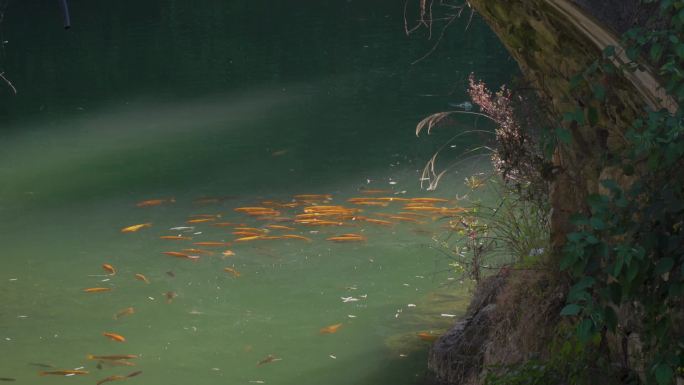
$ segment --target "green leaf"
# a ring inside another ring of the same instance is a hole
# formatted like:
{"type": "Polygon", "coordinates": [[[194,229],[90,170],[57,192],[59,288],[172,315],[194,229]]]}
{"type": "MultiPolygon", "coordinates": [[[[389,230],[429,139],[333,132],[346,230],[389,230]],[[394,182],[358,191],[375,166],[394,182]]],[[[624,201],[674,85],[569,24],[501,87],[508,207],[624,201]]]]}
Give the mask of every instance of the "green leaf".
{"type": "Polygon", "coordinates": [[[585,233],[578,232],[575,232],[567,234],[567,239],[572,242],[576,242],[581,240],[584,239],[585,235],[585,233]]]}
{"type": "Polygon", "coordinates": [[[617,277],[619,276],[622,270],[624,263],[624,258],[620,256],[620,257],[617,258],[614,268],[613,273],[614,276],[617,277]]]}
{"type": "Polygon", "coordinates": [[[680,58],[684,58],[684,44],[680,43],[678,43],[675,48],[675,52],[679,57],[680,58]]]}
{"type": "Polygon", "coordinates": [[[566,144],[570,144],[572,141],[572,133],[567,129],[561,127],[557,127],[555,131],[556,136],[560,142],[566,144]]]}
{"type": "Polygon", "coordinates": [[[592,227],[593,228],[597,230],[603,230],[607,227],[605,223],[601,218],[597,217],[593,217],[591,218],[590,219],[590,224],[592,227]]]}
{"type": "Polygon", "coordinates": [[[628,46],[628,47],[625,51],[625,53],[627,56],[629,60],[634,61],[637,59],[638,53],[638,48],[637,48],[633,46],[628,46]]]}
{"type": "Polygon", "coordinates": [[[596,84],[592,87],[593,89],[594,95],[596,99],[600,101],[604,101],[605,99],[605,95],[606,91],[604,86],[600,84],[596,84]]]}
{"type": "Polygon", "coordinates": [[[589,234],[586,238],[587,243],[594,245],[599,243],[600,241],[596,236],[589,234]]]}
{"type": "Polygon", "coordinates": [[[593,107],[589,107],[587,111],[587,120],[591,126],[595,126],[598,122],[599,121],[599,117],[598,110],[597,109],[593,107]]]}
{"type": "Polygon", "coordinates": [[[585,343],[590,341],[592,337],[594,330],[594,322],[590,319],[583,319],[577,327],[577,335],[580,341],[585,343]]]}
{"type": "Polygon", "coordinates": [[[574,121],[575,117],[574,112],[566,112],[562,114],[562,120],[567,122],[571,122],[574,121]]]}
{"type": "Polygon", "coordinates": [[[573,316],[578,315],[581,310],[583,308],[576,304],[569,304],[562,309],[560,315],[565,316],[573,316]]]}
{"type": "Polygon", "coordinates": [[[658,261],[654,270],[655,275],[659,275],[658,276],[670,271],[674,265],[674,261],[673,258],[669,257],[664,257],[666,258],[663,258],[658,261]]]}
{"type": "Polygon", "coordinates": [[[662,54],[663,48],[661,44],[654,44],[651,46],[650,53],[651,59],[654,61],[658,61],[660,58],[662,54]]]}
{"type": "Polygon", "coordinates": [[[587,291],[581,290],[571,290],[568,295],[568,301],[579,302],[583,301],[588,302],[591,300],[591,296],[587,291]]]}
{"type": "Polygon", "coordinates": [[[595,284],[596,280],[595,278],[589,276],[585,276],[573,286],[571,290],[582,290],[589,287],[593,286],[595,284]]]}
{"type": "Polygon", "coordinates": [[[627,277],[626,277],[628,282],[632,282],[635,279],[639,272],[639,267],[637,263],[633,263],[629,265],[627,272],[627,277]]]}
{"type": "Polygon", "coordinates": [[[674,372],[672,368],[668,365],[663,363],[661,363],[656,366],[655,371],[655,377],[658,385],[667,385],[672,384],[674,376],[674,372]]]}

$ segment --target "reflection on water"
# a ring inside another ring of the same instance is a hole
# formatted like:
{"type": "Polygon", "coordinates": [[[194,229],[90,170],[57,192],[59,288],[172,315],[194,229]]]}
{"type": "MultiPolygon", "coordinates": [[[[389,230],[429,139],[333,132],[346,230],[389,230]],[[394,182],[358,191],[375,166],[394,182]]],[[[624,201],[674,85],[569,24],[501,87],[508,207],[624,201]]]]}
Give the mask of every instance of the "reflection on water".
{"type": "MultiPolygon", "coordinates": [[[[424,376],[427,341],[465,311],[469,286],[452,276],[445,256],[428,247],[443,230],[439,217],[449,211],[430,211],[429,206],[456,208],[455,195],[466,193],[462,178],[488,168],[487,161],[464,162],[445,179],[436,194],[419,191],[420,169],[438,146],[454,135],[453,129],[439,128],[429,137],[415,138],[415,123],[428,114],[467,100],[460,83],[471,70],[494,84],[508,77],[512,69],[495,67],[507,58],[487,27],[475,19],[467,35],[457,25],[434,54],[414,67],[408,64],[432,46],[432,42],[404,37],[402,7],[394,2],[306,1],[296,6],[284,1],[194,2],[161,0],[141,3],[127,0],[115,2],[71,2],[73,28],[67,34],[49,29],[55,15],[35,2],[11,2],[1,31],[7,42],[2,65],[20,91],[16,97],[1,94],[0,237],[3,253],[0,259],[0,376],[26,383],[93,383],[105,379],[153,384],[265,383],[270,384],[417,384],[424,376]],[[39,371],[86,370],[89,375],[38,377],[39,371]],[[415,201],[414,210],[402,198],[445,198],[446,202],[415,201]],[[330,194],[322,198],[292,198],[302,194],[330,194]],[[262,211],[234,211],[240,207],[265,207],[262,211]],[[92,359],[88,356],[136,356],[92,359]],[[313,206],[345,206],[332,210],[313,206]]],[[[447,162],[485,139],[468,135],[439,156],[447,162]]]]}

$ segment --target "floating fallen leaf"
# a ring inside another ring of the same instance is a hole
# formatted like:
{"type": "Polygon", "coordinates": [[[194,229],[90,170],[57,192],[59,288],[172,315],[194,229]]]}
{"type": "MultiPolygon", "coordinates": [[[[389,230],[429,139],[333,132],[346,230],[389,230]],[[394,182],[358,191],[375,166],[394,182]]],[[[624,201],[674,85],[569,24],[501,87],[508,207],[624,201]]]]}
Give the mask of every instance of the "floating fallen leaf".
{"type": "Polygon", "coordinates": [[[257,363],[257,367],[262,365],[278,361],[282,360],[282,358],[279,358],[272,354],[270,354],[268,355],[257,363]]]}

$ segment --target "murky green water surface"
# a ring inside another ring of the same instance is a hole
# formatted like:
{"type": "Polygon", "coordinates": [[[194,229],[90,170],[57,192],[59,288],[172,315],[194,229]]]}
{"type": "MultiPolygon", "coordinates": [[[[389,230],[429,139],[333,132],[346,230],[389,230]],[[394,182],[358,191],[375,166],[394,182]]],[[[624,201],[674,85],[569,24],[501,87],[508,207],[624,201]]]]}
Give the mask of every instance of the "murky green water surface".
{"type": "MultiPolygon", "coordinates": [[[[453,24],[434,53],[416,66],[409,64],[431,48],[442,25],[436,25],[433,38],[404,36],[403,4],[393,1],[128,1],[97,2],[72,0],[73,29],[63,32],[56,3],[10,1],[2,26],[4,69],[20,92],[13,97],[3,88],[0,103],[0,244],[0,377],[16,378],[18,383],[94,383],[109,376],[144,371],[126,381],[144,384],[418,384],[424,378],[427,344],[415,334],[446,327],[467,306],[468,286],[449,273],[448,259],[428,246],[444,231],[442,222],[421,217],[422,224],[405,222],[387,226],[352,220],[344,227],[313,227],[296,224],[290,233],[312,238],[311,242],[294,239],[262,240],[215,248],[195,262],[161,254],[194,246],[192,242],[233,241],[232,228],[185,223],[192,214],[220,214],[222,220],[260,228],[270,223],[234,211],[236,207],[260,205],[263,200],[290,201],[295,194],[333,194],[331,204],[362,208],[364,216],[401,212],[401,202],[382,207],[355,206],[345,200],[362,195],[360,189],[392,190],[379,196],[452,198],[466,192],[462,178],[488,168],[486,156],[459,164],[436,192],[419,191],[420,169],[438,147],[462,128],[483,123],[464,119],[464,125],[436,131],[431,137],[415,138],[414,124],[428,114],[466,100],[465,79],[472,70],[494,86],[508,79],[514,67],[493,35],[476,16],[465,33],[466,18],[453,24]],[[101,366],[86,355],[136,354],[135,367],[101,366]],[[91,373],[85,377],[38,376],[39,371],[83,367],[91,373]],[[368,239],[363,243],[334,243],[325,239],[343,233],[360,233],[368,239]],[[175,203],[140,209],[136,201],[174,197],[175,203]],[[152,227],[121,234],[121,227],[150,222],[152,227]],[[122,344],[103,337],[102,332],[115,332],[127,338],[122,344]],[[191,235],[192,241],[162,240],[159,235],[191,235]],[[131,306],[136,313],[116,320],[114,314],[131,306]],[[114,265],[118,274],[106,277],[102,263],[114,265]],[[342,323],[336,333],[320,334],[321,328],[342,323]],[[112,288],[106,293],[83,293],[89,287],[112,288]],[[221,197],[217,202],[196,202],[203,197],[221,197]],[[224,271],[227,266],[241,272],[238,278],[224,271]],[[149,285],[134,278],[135,273],[146,275],[149,285]],[[279,360],[258,366],[270,354],[279,360]],[[179,226],[195,226],[189,230],[169,230],[179,226]],[[227,248],[236,255],[222,257],[227,248]]],[[[443,151],[443,165],[488,138],[469,136],[443,151]]],[[[283,216],[293,217],[305,207],[281,209],[283,216]]]]}

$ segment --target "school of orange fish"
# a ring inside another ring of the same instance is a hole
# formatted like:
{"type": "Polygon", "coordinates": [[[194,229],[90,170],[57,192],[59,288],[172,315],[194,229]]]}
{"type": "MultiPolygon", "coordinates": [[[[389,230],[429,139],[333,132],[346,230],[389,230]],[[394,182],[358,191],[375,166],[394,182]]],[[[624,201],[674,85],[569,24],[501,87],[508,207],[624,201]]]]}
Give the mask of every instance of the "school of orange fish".
{"type": "MultiPolygon", "coordinates": [[[[451,201],[442,198],[424,197],[411,198],[398,196],[389,190],[376,190],[367,189],[359,191],[365,196],[347,199],[348,206],[331,204],[334,197],[330,194],[308,194],[296,195],[289,201],[265,200],[254,206],[235,208],[233,215],[236,219],[230,222],[223,220],[225,214],[219,213],[190,215],[186,221],[187,226],[174,227],[158,235],[160,239],[171,241],[179,247],[174,250],[164,251],[164,255],[196,262],[204,256],[210,256],[216,253],[208,248],[221,248],[221,258],[226,259],[239,254],[228,247],[249,243],[280,240],[292,240],[306,242],[315,242],[311,237],[320,233],[316,228],[324,227],[331,229],[354,227],[356,232],[326,230],[323,240],[336,243],[366,242],[364,226],[394,226],[403,222],[420,224],[446,217],[451,218],[467,213],[467,209],[447,206],[451,201]],[[208,226],[231,229],[232,241],[193,241],[193,237],[183,234],[196,233],[197,226],[208,226]],[[397,212],[368,212],[375,208],[386,208],[391,205],[401,206],[397,212]],[[251,226],[243,222],[257,222],[251,226]],[[166,232],[175,231],[175,235],[166,232]],[[304,231],[308,236],[301,235],[304,231]]],[[[86,359],[96,361],[99,369],[106,367],[136,366],[135,360],[139,358],[136,354],[96,355],[89,354],[86,359]]],[[[48,370],[40,372],[41,376],[52,375],[65,376],[88,375],[89,371],[79,368],[72,370],[48,370]]],[[[147,208],[176,203],[174,198],[143,200],[135,205],[140,208],[147,208]]],[[[135,371],[125,375],[112,375],[97,381],[97,385],[109,382],[126,380],[140,375],[143,371],[135,371]]],[[[145,222],[121,228],[120,233],[134,233],[155,227],[153,223],[145,222]]],[[[126,337],[111,331],[103,331],[102,336],[118,343],[126,343],[126,337]]],[[[338,323],[320,328],[320,335],[339,332],[344,323],[338,323]]],[[[100,293],[114,291],[114,287],[89,287],[82,289],[84,293],[100,293]]],[[[115,319],[134,315],[136,311],[132,306],[114,313],[115,319]]],[[[224,267],[224,272],[235,278],[239,278],[243,274],[232,265],[224,267]]],[[[222,202],[222,198],[201,198],[193,202],[202,205],[222,202]]],[[[418,332],[416,338],[431,342],[438,337],[428,332],[418,332]]],[[[108,262],[101,266],[109,276],[117,275],[117,269],[108,262]]],[[[270,354],[258,362],[258,366],[282,359],[270,354]]],[[[143,273],[136,273],[132,277],[149,285],[150,281],[143,273]]],[[[176,296],[173,291],[165,293],[167,303],[171,303],[176,296]]],[[[175,276],[170,270],[167,275],[175,276]]]]}

